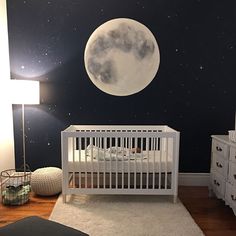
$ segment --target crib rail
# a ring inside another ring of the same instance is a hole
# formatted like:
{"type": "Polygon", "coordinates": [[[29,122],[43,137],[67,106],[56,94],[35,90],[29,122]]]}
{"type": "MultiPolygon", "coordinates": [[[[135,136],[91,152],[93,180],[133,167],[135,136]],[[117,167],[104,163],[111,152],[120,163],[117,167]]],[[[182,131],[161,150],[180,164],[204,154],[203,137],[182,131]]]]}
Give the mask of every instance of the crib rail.
{"type": "Polygon", "coordinates": [[[62,143],[63,195],[79,193],[88,194],[164,194],[177,196],[178,172],[178,164],[179,132],[175,131],[167,126],[140,126],[136,127],[120,126],[71,126],[61,133],[62,143]]]}

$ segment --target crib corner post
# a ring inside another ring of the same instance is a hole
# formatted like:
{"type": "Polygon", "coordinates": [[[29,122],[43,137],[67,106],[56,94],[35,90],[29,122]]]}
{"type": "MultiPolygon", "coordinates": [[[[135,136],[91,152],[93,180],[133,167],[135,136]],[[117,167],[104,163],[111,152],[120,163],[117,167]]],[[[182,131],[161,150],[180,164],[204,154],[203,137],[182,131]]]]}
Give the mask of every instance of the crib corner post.
{"type": "Polygon", "coordinates": [[[173,203],[176,204],[178,199],[178,196],[177,195],[173,195],[173,203]]]}
{"type": "Polygon", "coordinates": [[[62,202],[65,203],[66,203],[66,194],[62,194],[62,202]]]}

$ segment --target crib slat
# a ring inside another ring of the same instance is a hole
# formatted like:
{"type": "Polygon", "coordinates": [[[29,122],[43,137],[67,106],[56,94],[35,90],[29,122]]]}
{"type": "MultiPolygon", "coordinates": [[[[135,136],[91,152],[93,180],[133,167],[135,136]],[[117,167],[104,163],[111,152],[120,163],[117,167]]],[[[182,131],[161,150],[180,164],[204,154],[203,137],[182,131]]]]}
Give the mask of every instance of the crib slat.
{"type": "Polygon", "coordinates": [[[94,186],[93,180],[94,176],[93,171],[94,173],[93,159],[93,150],[94,146],[93,143],[93,139],[91,136],[90,140],[91,150],[91,161],[90,159],[91,163],[91,187],[93,190],[94,186]]]}
{"type": "Polygon", "coordinates": [[[75,149],[76,145],[75,141],[76,143],[76,138],[74,137],[72,137],[72,143],[73,157],[73,171],[72,176],[73,174],[72,180],[73,178],[72,183],[73,188],[75,188],[75,149]]]}
{"type": "Polygon", "coordinates": [[[167,154],[168,150],[168,139],[170,138],[166,138],[166,143],[165,158],[165,189],[167,189],[167,171],[168,157],[168,152],[167,154]]]}
{"type": "Polygon", "coordinates": [[[103,138],[104,144],[104,164],[103,179],[103,188],[105,189],[106,184],[105,186],[105,180],[106,166],[106,158],[105,160],[106,156],[107,144],[107,138],[103,138]]]}
{"type": "Polygon", "coordinates": [[[87,188],[87,177],[88,179],[87,172],[87,138],[85,138],[85,143],[84,141],[85,145],[85,188],[87,188]]]}
{"type": "Polygon", "coordinates": [[[122,189],[124,189],[124,141],[125,143],[124,138],[121,139],[122,154],[122,189]]]}
{"type": "MultiPolygon", "coordinates": [[[[131,156],[131,152],[133,151],[131,151],[134,145],[133,141],[133,137],[131,137],[131,143],[130,154],[131,156]]],[[[133,175],[132,174],[132,179],[131,184],[134,184],[134,172],[132,168],[131,172],[133,175]]],[[[133,162],[132,165],[133,167],[133,162]]]]}
{"type": "Polygon", "coordinates": [[[168,148],[169,148],[167,155],[168,153],[168,162],[172,162],[172,164],[170,168],[173,170],[168,172],[170,172],[168,180],[169,182],[168,184],[170,189],[171,188],[172,190],[173,185],[172,187],[173,182],[172,177],[174,173],[173,167],[175,166],[174,164],[173,155],[174,141],[173,137],[169,139],[170,141],[168,148]]]}
{"type": "Polygon", "coordinates": [[[162,175],[161,171],[162,165],[162,161],[163,147],[163,138],[160,138],[160,149],[159,154],[160,152],[159,161],[159,176],[158,174],[159,180],[158,178],[159,181],[158,186],[159,184],[159,189],[161,189],[161,183],[162,185],[161,180],[161,173],[162,175]]]}
{"type": "Polygon", "coordinates": [[[110,177],[109,175],[110,179],[110,180],[109,184],[111,190],[112,187],[112,156],[111,151],[112,143],[112,139],[110,136],[110,177]]]}
{"type": "Polygon", "coordinates": [[[78,141],[79,155],[79,187],[81,190],[81,182],[82,178],[81,169],[81,147],[82,149],[81,144],[81,137],[77,138],[80,139],[78,141]]]}
{"type": "Polygon", "coordinates": [[[118,189],[118,155],[117,157],[118,149],[118,139],[116,136],[115,141],[116,155],[116,186],[115,184],[116,187],[114,188],[118,189]]]}
{"type": "Polygon", "coordinates": [[[140,189],[144,188],[142,186],[143,171],[143,138],[141,138],[141,144],[140,142],[141,148],[140,146],[141,156],[141,160],[140,175],[140,189]]]}
{"type": "Polygon", "coordinates": [[[147,166],[146,181],[146,189],[148,189],[149,183],[149,136],[146,141],[146,145],[147,157],[147,166]]]}
{"type": "MultiPolygon", "coordinates": [[[[129,157],[128,160],[128,189],[130,189],[130,159],[129,157]]],[[[132,146],[131,145],[131,137],[129,137],[128,140],[128,156],[130,157],[130,150],[132,146]]]]}
{"type": "Polygon", "coordinates": [[[135,147],[134,151],[135,161],[134,176],[134,189],[138,188],[137,187],[137,149],[136,151],[137,145],[137,137],[135,137],[135,144],[134,149],[135,147]]]}
{"type": "Polygon", "coordinates": [[[100,186],[100,151],[101,139],[99,136],[98,140],[98,144],[97,151],[98,154],[96,155],[98,156],[97,159],[97,166],[98,164],[97,169],[97,187],[99,190],[100,186]]]}
{"type": "Polygon", "coordinates": [[[153,172],[152,187],[154,190],[155,186],[155,138],[152,138],[152,148],[151,149],[153,153],[153,158],[152,162],[153,168],[153,172]]]}
{"type": "MultiPolygon", "coordinates": [[[[70,157],[67,158],[72,158],[72,162],[73,160],[73,138],[69,137],[68,138],[68,148],[70,157]]],[[[66,174],[68,175],[67,183],[66,183],[69,188],[70,188],[72,184],[72,188],[73,186],[73,182],[71,184],[71,178],[72,180],[73,181],[73,168],[72,171],[72,176],[70,172],[66,174]]]]}

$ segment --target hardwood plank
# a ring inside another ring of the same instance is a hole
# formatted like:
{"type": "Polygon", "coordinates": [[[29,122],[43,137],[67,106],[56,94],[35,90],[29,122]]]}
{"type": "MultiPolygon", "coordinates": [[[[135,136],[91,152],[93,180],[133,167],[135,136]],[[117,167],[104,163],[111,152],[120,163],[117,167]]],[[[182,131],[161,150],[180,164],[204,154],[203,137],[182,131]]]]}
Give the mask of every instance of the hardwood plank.
{"type": "Polygon", "coordinates": [[[195,221],[207,236],[215,236],[219,235],[230,236],[236,235],[236,217],[230,207],[225,205],[224,201],[217,199],[215,196],[209,197],[208,191],[208,187],[199,187],[179,186],[179,197],[182,202],[188,210],[195,221]]]}
{"type": "MultiPolygon", "coordinates": [[[[179,186],[179,197],[182,202],[188,210],[195,221],[203,231],[206,236],[231,236],[236,235],[236,216],[234,216],[233,212],[229,207],[225,205],[223,201],[218,199],[214,197],[209,198],[208,193],[207,187],[199,187],[179,186]]],[[[58,196],[48,197],[41,197],[31,194],[30,200],[28,203],[21,206],[4,206],[0,203],[0,227],[16,221],[27,216],[35,215],[48,219],[50,215],[58,196]]]]}
{"type": "Polygon", "coordinates": [[[31,194],[29,202],[23,205],[19,206],[5,206],[1,204],[0,205],[0,227],[16,221],[25,217],[30,216],[39,216],[43,218],[48,219],[54,206],[58,196],[46,197],[42,197],[32,194],[31,194]]]}

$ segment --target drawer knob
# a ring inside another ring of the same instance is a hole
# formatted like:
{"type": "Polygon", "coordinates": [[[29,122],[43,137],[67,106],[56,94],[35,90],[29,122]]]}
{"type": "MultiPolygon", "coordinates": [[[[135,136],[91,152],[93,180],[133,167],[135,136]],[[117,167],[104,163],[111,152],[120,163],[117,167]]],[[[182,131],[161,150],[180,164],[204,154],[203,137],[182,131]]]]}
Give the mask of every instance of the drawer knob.
{"type": "Polygon", "coordinates": [[[214,184],[218,186],[220,186],[220,183],[215,180],[214,179],[214,184]]]}
{"type": "Polygon", "coordinates": [[[234,201],[236,201],[236,197],[233,195],[231,195],[231,199],[234,201]]]}
{"type": "Polygon", "coordinates": [[[218,146],[216,146],[216,150],[220,152],[222,151],[222,148],[218,146]]]}
{"type": "Polygon", "coordinates": [[[234,176],[234,179],[236,179],[236,174],[232,175],[234,176]]]}
{"type": "Polygon", "coordinates": [[[218,162],[216,162],[216,166],[220,168],[224,167],[218,162]]]}

